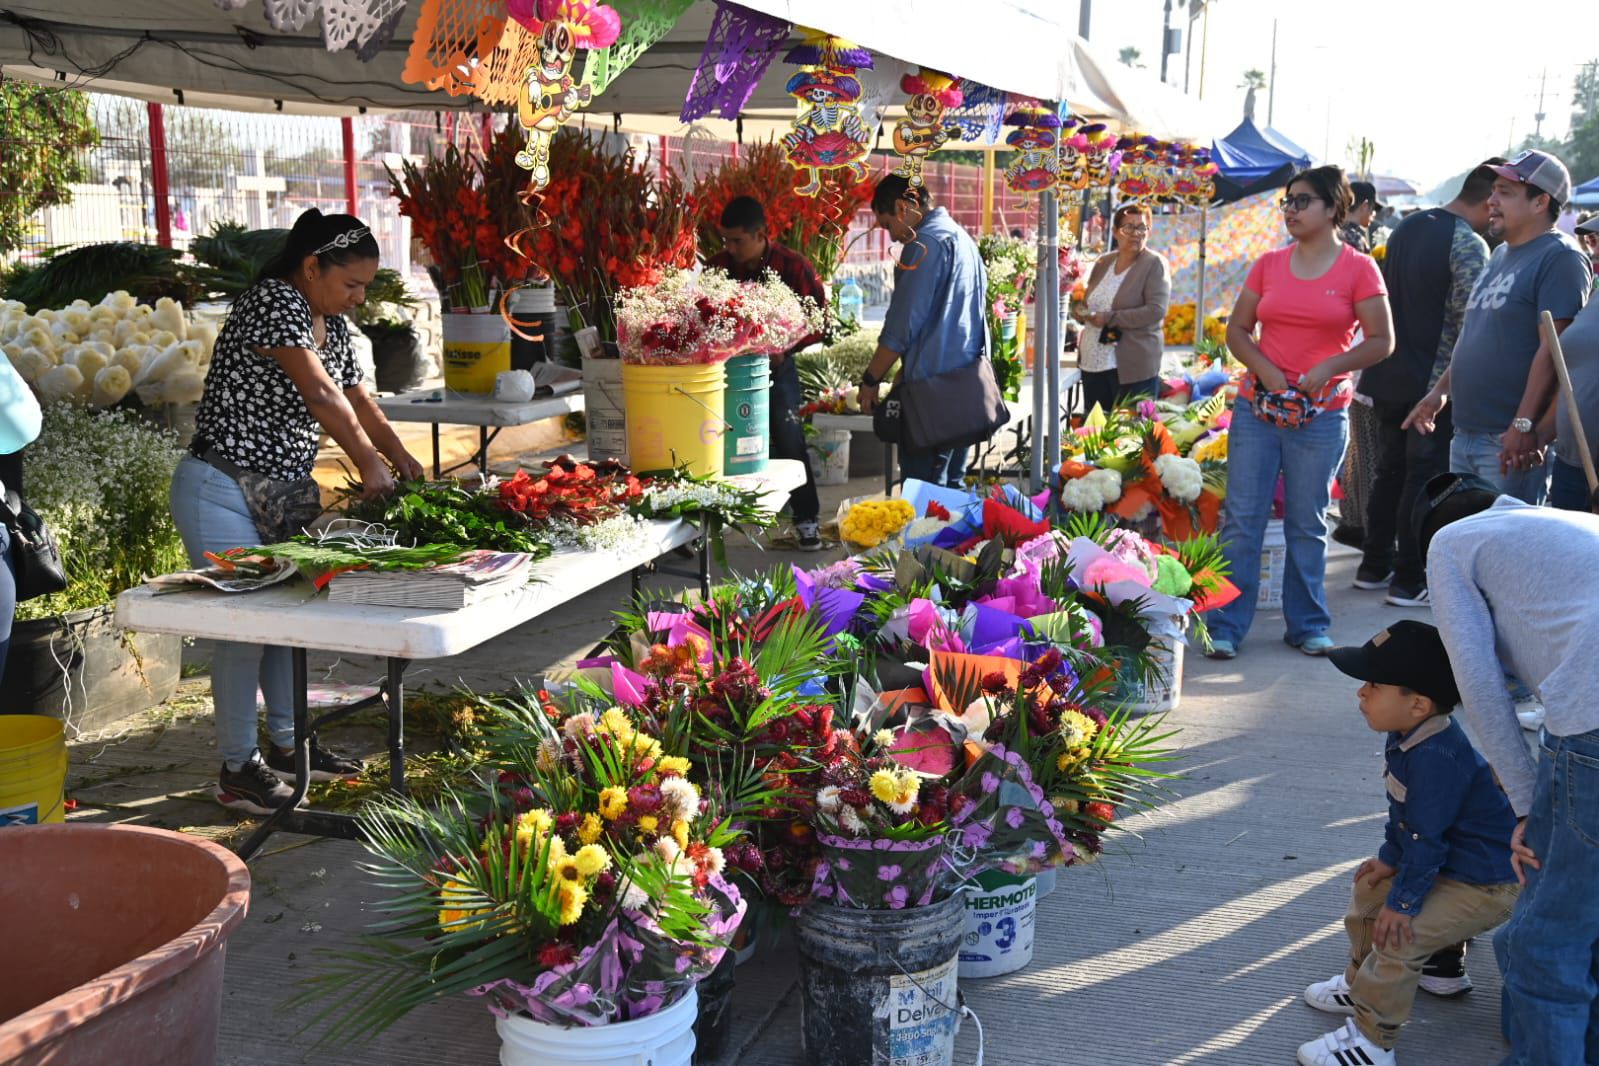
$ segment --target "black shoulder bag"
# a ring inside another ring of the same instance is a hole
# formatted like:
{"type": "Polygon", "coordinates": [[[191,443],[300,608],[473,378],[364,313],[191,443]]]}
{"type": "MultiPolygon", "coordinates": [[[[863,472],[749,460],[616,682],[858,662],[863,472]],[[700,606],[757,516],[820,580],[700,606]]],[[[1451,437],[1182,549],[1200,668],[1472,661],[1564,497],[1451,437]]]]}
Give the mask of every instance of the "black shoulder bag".
{"type": "Polygon", "coordinates": [[[0,517],[10,533],[12,546],[17,602],[22,602],[65,590],[68,584],[59,548],[51,531],[41,518],[15,494],[8,491],[0,499],[0,517]]]}

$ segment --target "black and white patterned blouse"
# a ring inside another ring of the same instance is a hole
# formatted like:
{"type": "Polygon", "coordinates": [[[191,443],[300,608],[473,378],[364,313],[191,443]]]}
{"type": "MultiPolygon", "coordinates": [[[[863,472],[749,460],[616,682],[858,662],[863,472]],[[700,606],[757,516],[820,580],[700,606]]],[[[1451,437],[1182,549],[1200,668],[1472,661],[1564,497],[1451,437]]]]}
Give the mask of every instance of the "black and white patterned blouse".
{"type": "Polygon", "coordinates": [[[305,297],[287,281],[267,279],[237,298],[217,339],[196,418],[197,433],[227,459],[252,472],[285,481],[310,477],[317,455],[322,428],[288,375],[273,358],[257,354],[257,349],[304,348],[318,353],[331,380],[342,390],[359,385],[363,377],[352,350],[347,324],[342,316],[326,316],[326,343],[319,348],[315,341],[311,309],[305,297]]]}

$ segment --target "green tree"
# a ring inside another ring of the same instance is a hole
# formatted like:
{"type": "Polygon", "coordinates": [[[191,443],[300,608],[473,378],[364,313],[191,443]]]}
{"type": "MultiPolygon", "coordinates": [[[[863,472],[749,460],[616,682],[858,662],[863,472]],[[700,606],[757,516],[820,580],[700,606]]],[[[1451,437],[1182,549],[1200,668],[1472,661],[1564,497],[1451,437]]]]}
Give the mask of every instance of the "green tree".
{"type": "Polygon", "coordinates": [[[1265,73],[1256,67],[1245,71],[1243,75],[1243,80],[1238,87],[1246,90],[1244,105],[1244,117],[1252,121],[1255,116],[1256,99],[1258,92],[1266,88],[1267,82],[1265,73]]]}
{"type": "Polygon", "coordinates": [[[22,247],[31,216],[39,209],[71,202],[70,183],[84,181],[86,173],[82,151],[99,143],[98,132],[90,116],[88,97],[81,92],[45,88],[14,80],[0,79],[0,129],[5,131],[6,148],[0,152],[0,256],[22,247]]]}
{"type": "Polygon", "coordinates": [[[1562,156],[1577,183],[1585,182],[1599,175],[1599,59],[1584,64],[1574,82],[1573,109],[1567,145],[1562,156]]]}
{"type": "Polygon", "coordinates": [[[1139,69],[1145,67],[1141,60],[1141,52],[1137,47],[1128,46],[1120,49],[1118,58],[1121,63],[1131,68],[1139,69]]]}

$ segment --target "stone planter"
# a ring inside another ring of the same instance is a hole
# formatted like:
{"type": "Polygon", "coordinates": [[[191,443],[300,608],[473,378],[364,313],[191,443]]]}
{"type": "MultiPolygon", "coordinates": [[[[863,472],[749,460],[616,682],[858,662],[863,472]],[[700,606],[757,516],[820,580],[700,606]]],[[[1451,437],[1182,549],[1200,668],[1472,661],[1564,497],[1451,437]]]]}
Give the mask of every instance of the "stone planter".
{"type": "Polygon", "coordinates": [[[91,731],[164,701],[176,691],[181,669],[182,637],[172,635],[132,633],[115,626],[113,605],[108,604],[54,618],[19,622],[14,625],[4,675],[0,679],[0,713],[32,713],[69,719],[80,730],[91,731]]]}
{"type": "Polygon", "coordinates": [[[6,966],[0,969],[0,1062],[36,1066],[52,1063],[118,1063],[124,1066],[198,1066],[215,1063],[226,940],[247,913],[251,879],[242,861],[216,844],[194,837],[146,827],[75,824],[35,826],[0,831],[0,868],[28,874],[0,879],[0,914],[7,914],[6,966]]]}

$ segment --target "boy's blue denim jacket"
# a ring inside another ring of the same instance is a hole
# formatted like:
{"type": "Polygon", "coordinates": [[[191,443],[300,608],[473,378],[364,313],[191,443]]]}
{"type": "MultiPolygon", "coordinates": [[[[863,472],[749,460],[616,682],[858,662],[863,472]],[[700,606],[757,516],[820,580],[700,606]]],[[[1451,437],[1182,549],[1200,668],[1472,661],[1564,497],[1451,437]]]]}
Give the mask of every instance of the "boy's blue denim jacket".
{"type": "Polygon", "coordinates": [[[1416,915],[1439,875],[1470,884],[1489,885],[1515,881],[1509,842],[1517,821],[1509,802],[1489,768],[1452,716],[1434,715],[1406,734],[1388,733],[1385,781],[1390,807],[1384,843],[1377,857],[1397,871],[1386,904],[1401,914],[1416,915]]]}

